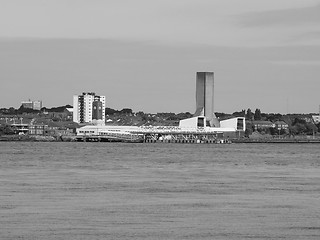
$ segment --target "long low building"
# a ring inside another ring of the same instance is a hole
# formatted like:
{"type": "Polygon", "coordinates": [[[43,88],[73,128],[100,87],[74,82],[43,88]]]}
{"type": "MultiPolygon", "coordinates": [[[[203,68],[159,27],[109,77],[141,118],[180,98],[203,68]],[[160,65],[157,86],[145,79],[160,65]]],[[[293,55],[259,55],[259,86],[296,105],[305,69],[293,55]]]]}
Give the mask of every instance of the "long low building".
{"type": "Polygon", "coordinates": [[[143,135],[144,139],[159,140],[159,139],[170,140],[193,140],[202,139],[213,140],[218,138],[222,139],[242,137],[245,130],[245,119],[240,117],[228,119],[220,122],[220,127],[211,127],[206,125],[206,118],[203,116],[199,116],[179,121],[180,122],[179,126],[121,126],[99,125],[89,125],[76,129],[78,138],[93,137],[104,137],[111,133],[128,134],[126,133],[143,135]]]}

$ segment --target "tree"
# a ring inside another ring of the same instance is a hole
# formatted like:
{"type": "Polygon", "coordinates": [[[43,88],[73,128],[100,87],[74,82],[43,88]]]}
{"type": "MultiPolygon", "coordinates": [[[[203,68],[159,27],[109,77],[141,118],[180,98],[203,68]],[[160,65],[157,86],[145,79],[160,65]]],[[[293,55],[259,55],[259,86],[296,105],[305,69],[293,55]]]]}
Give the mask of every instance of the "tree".
{"type": "Polygon", "coordinates": [[[248,137],[254,132],[254,125],[250,122],[246,123],[246,125],[245,136],[248,137]]]}
{"type": "Polygon", "coordinates": [[[25,108],[22,104],[18,110],[17,109],[17,114],[28,113],[37,113],[41,112],[39,110],[35,110],[31,108],[25,108]]]}
{"type": "Polygon", "coordinates": [[[110,108],[105,108],[105,115],[112,115],[118,112],[117,110],[110,108]]]}
{"type": "Polygon", "coordinates": [[[234,112],[232,115],[235,117],[245,117],[245,110],[243,110],[239,112],[234,112]]]}
{"type": "Polygon", "coordinates": [[[253,114],[250,108],[248,108],[246,115],[246,119],[248,120],[252,120],[253,116],[253,114]]]}
{"type": "Polygon", "coordinates": [[[144,116],[146,114],[142,111],[140,111],[135,114],[138,116],[144,116]]]}
{"type": "Polygon", "coordinates": [[[256,109],[254,115],[254,120],[261,120],[262,119],[261,116],[261,110],[260,109],[256,109]]]}
{"type": "Polygon", "coordinates": [[[121,110],[120,113],[123,114],[132,114],[133,113],[132,109],[128,108],[125,108],[121,110]]]}
{"type": "Polygon", "coordinates": [[[179,113],[177,114],[177,118],[180,120],[190,118],[193,116],[190,112],[187,112],[183,113],[179,113]]]}
{"type": "Polygon", "coordinates": [[[315,124],[311,123],[308,123],[304,126],[306,126],[306,134],[311,135],[315,134],[318,130],[317,126],[315,124]]]}
{"type": "Polygon", "coordinates": [[[299,118],[295,118],[293,122],[292,121],[292,126],[296,125],[297,124],[301,124],[305,125],[306,124],[306,120],[304,119],[299,118]]]}
{"type": "Polygon", "coordinates": [[[0,125],[0,135],[9,135],[14,134],[14,130],[8,125],[0,125]]]}
{"type": "Polygon", "coordinates": [[[306,124],[299,123],[295,124],[292,128],[292,133],[296,134],[294,135],[301,134],[302,134],[306,132],[307,130],[306,126],[304,125],[306,124]]]}

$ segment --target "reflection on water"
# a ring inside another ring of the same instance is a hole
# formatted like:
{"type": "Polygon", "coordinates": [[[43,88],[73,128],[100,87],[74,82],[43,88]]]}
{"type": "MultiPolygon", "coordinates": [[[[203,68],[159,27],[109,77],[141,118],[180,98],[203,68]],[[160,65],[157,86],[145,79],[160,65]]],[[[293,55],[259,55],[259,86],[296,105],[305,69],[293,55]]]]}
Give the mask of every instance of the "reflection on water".
{"type": "Polygon", "coordinates": [[[112,143],[31,143],[0,142],[0,239],[199,239],[320,239],[320,198],[320,157],[318,144],[233,144],[229,145],[179,144],[134,144],[112,143]]]}

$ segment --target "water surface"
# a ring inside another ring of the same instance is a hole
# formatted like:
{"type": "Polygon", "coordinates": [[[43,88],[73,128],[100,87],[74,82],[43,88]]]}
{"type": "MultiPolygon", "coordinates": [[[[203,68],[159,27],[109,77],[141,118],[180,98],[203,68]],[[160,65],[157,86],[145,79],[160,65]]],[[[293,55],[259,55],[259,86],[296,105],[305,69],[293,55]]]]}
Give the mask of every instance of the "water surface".
{"type": "Polygon", "coordinates": [[[0,142],[0,239],[316,239],[320,239],[320,144],[229,144],[225,145],[199,144],[152,144],[96,143],[78,143],[0,142]]]}

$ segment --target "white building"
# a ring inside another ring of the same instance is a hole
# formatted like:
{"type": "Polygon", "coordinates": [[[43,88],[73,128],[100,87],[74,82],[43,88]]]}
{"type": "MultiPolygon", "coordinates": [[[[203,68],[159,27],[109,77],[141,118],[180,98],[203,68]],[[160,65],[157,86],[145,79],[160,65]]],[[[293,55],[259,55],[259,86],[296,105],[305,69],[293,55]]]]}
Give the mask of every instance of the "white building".
{"type": "Polygon", "coordinates": [[[25,108],[36,110],[41,110],[42,106],[42,101],[39,100],[35,101],[31,101],[30,99],[27,101],[23,101],[22,100],[21,105],[25,108]]]}
{"type": "Polygon", "coordinates": [[[315,124],[316,124],[320,123],[320,115],[313,115],[312,117],[315,124]]]}
{"type": "Polygon", "coordinates": [[[36,110],[41,110],[42,106],[42,101],[38,100],[37,101],[33,101],[32,103],[33,105],[33,109],[36,110]]]}
{"type": "Polygon", "coordinates": [[[179,126],[148,126],[150,127],[142,126],[124,126],[92,125],[87,125],[77,129],[77,135],[80,136],[103,135],[101,134],[105,132],[132,133],[143,133],[148,134],[156,132],[165,135],[165,134],[180,133],[198,133],[200,132],[204,134],[215,133],[224,133],[227,137],[228,133],[244,132],[246,127],[245,123],[245,119],[243,117],[239,117],[226,120],[220,121],[220,127],[212,127],[205,125],[207,124],[206,117],[202,116],[181,120],[179,126]]]}
{"type": "Polygon", "coordinates": [[[245,131],[246,127],[245,122],[245,118],[243,117],[238,117],[220,121],[220,127],[210,127],[210,125],[208,125],[208,122],[204,116],[197,116],[199,117],[195,117],[181,120],[179,123],[179,128],[193,130],[198,128],[202,128],[207,131],[226,132],[228,132],[245,131]]]}
{"type": "Polygon", "coordinates": [[[73,98],[73,121],[77,123],[87,123],[100,122],[104,123],[105,121],[105,96],[99,96],[97,95],[93,92],[83,92],[82,95],[74,95],[73,98]]]}

